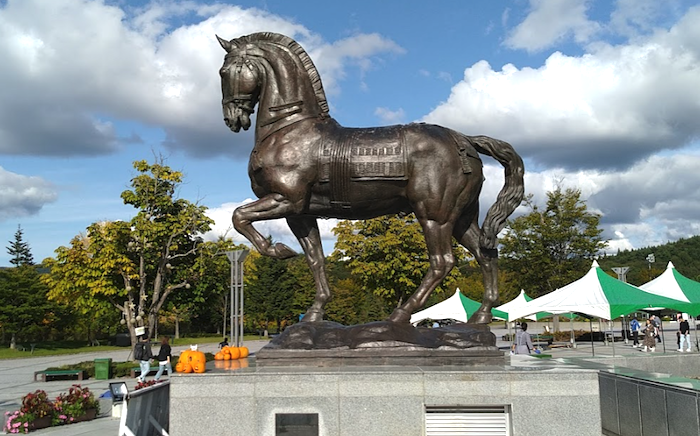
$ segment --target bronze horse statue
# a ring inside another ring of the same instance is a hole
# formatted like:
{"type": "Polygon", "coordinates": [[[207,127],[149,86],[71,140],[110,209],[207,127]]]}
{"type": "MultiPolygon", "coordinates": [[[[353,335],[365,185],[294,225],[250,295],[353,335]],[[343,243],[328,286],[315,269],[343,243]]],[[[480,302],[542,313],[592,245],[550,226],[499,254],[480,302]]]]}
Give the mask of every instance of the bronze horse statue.
{"type": "Polygon", "coordinates": [[[472,253],[482,269],[485,289],[482,305],[469,319],[470,323],[484,324],[491,321],[491,309],[498,299],[497,278],[498,265],[497,236],[508,217],[521,202],[524,193],[522,160],[509,143],[484,136],[467,136],[444,127],[422,123],[372,128],[345,128],[332,118],[318,71],[304,49],[290,37],[274,33],[256,33],[227,41],[216,36],[226,53],[221,72],[224,122],[234,132],[249,129],[255,106],[259,106],[255,129],[255,144],[251,154],[248,169],[253,191],[260,199],[236,209],[233,214],[233,225],[262,254],[281,259],[294,256],[295,252],[282,243],[273,244],[252,226],[255,221],[285,218],[304,251],[315,281],[316,292],[314,301],[302,321],[323,321],[325,303],[331,298],[317,218],[366,219],[397,213],[414,213],[423,230],[429,254],[430,269],[414,294],[391,314],[389,321],[408,323],[413,312],[423,306],[431,293],[456,264],[451,245],[452,237],[472,253]],[[479,227],[479,197],[483,182],[482,163],[477,152],[491,156],[504,166],[505,184],[479,227]]]}

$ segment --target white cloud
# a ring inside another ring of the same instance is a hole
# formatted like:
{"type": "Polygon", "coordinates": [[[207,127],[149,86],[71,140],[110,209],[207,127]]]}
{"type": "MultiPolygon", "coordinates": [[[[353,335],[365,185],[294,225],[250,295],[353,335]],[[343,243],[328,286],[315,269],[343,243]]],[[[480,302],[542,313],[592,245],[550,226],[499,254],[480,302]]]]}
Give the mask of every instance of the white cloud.
{"type": "Polygon", "coordinates": [[[588,19],[586,14],[588,1],[584,0],[530,0],[530,11],[526,18],[512,30],[505,42],[506,46],[517,49],[524,49],[531,52],[538,51],[549,48],[567,38],[572,37],[577,43],[586,43],[600,28],[599,24],[588,19]]]}
{"type": "Polygon", "coordinates": [[[40,177],[26,176],[14,173],[6,170],[0,166],[0,221],[4,221],[10,219],[30,216],[38,213],[44,205],[53,202],[57,199],[57,191],[55,186],[40,177]]]}
{"type": "Polygon", "coordinates": [[[247,153],[247,148],[231,147],[232,141],[243,142],[242,136],[232,136],[221,120],[219,77],[216,73],[222,62],[224,53],[215,39],[215,34],[228,39],[260,31],[274,31],[288,35],[301,43],[315,60],[330,93],[335,93],[349,63],[365,71],[374,67],[373,57],[383,53],[401,53],[402,49],[390,40],[375,34],[360,34],[335,42],[327,43],[303,26],[264,11],[225,5],[200,5],[193,2],[171,3],[152,2],[141,8],[124,10],[95,1],[81,0],[23,0],[7,2],[0,10],[0,79],[3,84],[3,98],[0,102],[0,153],[40,155],[85,155],[111,153],[128,141],[112,129],[109,121],[130,120],[163,128],[167,135],[166,146],[201,155],[247,153]],[[170,29],[169,21],[184,16],[195,19],[193,24],[170,29]],[[26,95],[41,95],[41,101],[28,100],[26,95]]]}
{"type": "Polygon", "coordinates": [[[405,114],[404,109],[400,108],[395,111],[389,109],[384,107],[379,107],[375,110],[374,114],[379,117],[383,124],[396,124],[401,123],[405,121],[405,114]]]}
{"type": "Polygon", "coordinates": [[[693,24],[700,21],[700,7],[696,7],[668,31],[660,31],[638,43],[618,46],[598,44],[583,56],[575,57],[555,52],[538,68],[517,68],[509,63],[497,72],[485,61],[480,61],[465,70],[464,79],[453,87],[449,98],[423,119],[428,122],[446,125],[464,132],[486,134],[507,140],[536,163],[567,168],[606,167],[623,168],[660,150],[681,148],[693,138],[700,136],[700,107],[697,103],[700,99],[700,27],[693,24]]]}

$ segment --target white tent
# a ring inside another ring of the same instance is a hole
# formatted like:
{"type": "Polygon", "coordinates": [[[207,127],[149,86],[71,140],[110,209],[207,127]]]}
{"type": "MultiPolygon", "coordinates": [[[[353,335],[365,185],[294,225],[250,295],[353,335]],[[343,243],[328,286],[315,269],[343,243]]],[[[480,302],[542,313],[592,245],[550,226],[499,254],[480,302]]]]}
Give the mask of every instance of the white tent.
{"type": "Polygon", "coordinates": [[[669,261],[666,270],[661,275],[650,281],[640,286],[640,288],[648,292],[659,295],[675,299],[685,303],[680,303],[672,308],[676,310],[689,313],[694,316],[700,315],[700,283],[689,279],[680,274],[675,268],[672,262],[669,261]]]}
{"type": "Polygon", "coordinates": [[[611,320],[634,311],[639,310],[662,307],[668,308],[676,306],[679,301],[650,293],[630,284],[618,280],[605,273],[599,266],[597,262],[593,261],[591,269],[580,279],[550,293],[535,299],[520,307],[515,308],[509,314],[511,320],[541,312],[548,312],[553,314],[572,313],[582,313],[592,317],[596,317],[611,320]]]}
{"type": "MultiPolygon", "coordinates": [[[[449,319],[453,319],[460,322],[467,322],[469,316],[479,308],[481,304],[470,299],[463,295],[458,287],[454,294],[447,299],[421,311],[417,312],[412,315],[410,320],[411,324],[415,325],[426,319],[438,320],[449,319]]],[[[495,309],[491,311],[494,318],[502,319],[506,319],[507,314],[495,309]]]]}
{"type": "MultiPolygon", "coordinates": [[[[509,314],[508,321],[514,321],[515,319],[510,316],[511,311],[512,311],[527,304],[527,303],[533,299],[526,295],[524,290],[521,290],[518,296],[510,301],[495,308],[496,309],[505,312],[509,314]]],[[[526,317],[528,319],[535,321],[539,318],[537,314],[533,314],[526,317]]]]}

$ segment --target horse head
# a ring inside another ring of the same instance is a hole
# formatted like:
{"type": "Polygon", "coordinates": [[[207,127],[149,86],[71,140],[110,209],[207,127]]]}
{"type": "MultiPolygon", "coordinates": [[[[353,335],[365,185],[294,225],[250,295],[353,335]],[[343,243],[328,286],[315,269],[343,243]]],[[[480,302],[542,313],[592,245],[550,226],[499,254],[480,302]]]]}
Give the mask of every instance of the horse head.
{"type": "Polygon", "coordinates": [[[253,113],[255,105],[259,103],[256,133],[261,139],[285,126],[306,118],[317,117],[322,118],[328,116],[328,106],[318,72],[310,58],[303,48],[290,38],[283,35],[265,32],[245,36],[227,41],[217,36],[218,41],[227,53],[220,71],[222,85],[224,122],[232,131],[237,132],[242,128],[246,131],[251,125],[250,117],[253,113]]]}
{"type": "Polygon", "coordinates": [[[225,124],[234,132],[239,132],[241,128],[247,131],[251,124],[250,117],[254,112],[254,107],[258,102],[261,84],[259,68],[256,63],[246,56],[245,51],[240,49],[237,44],[222,39],[217,36],[220,43],[227,52],[224,63],[219,72],[222,80],[222,101],[224,120],[225,124]]]}

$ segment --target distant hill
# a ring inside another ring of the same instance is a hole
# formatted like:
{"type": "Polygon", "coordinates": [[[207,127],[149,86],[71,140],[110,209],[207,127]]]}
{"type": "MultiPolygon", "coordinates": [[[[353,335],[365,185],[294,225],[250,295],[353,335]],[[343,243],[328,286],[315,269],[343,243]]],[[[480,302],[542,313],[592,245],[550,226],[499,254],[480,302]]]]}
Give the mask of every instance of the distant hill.
{"type": "Polygon", "coordinates": [[[612,272],[611,268],[628,266],[627,281],[632,284],[639,285],[646,283],[652,278],[658,277],[666,268],[669,261],[673,262],[677,271],[688,278],[700,282],[700,236],[695,236],[658,246],[622,251],[613,256],[608,256],[598,259],[600,266],[607,272],[612,272]],[[649,264],[646,260],[647,256],[653,253],[656,261],[651,264],[651,271],[649,268],[649,264]]]}

